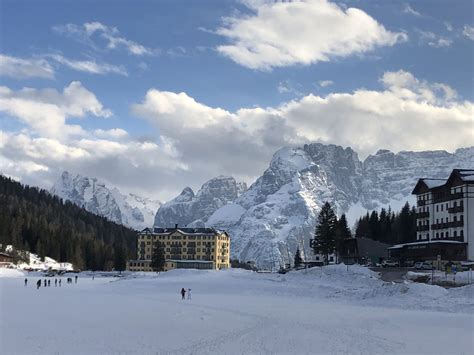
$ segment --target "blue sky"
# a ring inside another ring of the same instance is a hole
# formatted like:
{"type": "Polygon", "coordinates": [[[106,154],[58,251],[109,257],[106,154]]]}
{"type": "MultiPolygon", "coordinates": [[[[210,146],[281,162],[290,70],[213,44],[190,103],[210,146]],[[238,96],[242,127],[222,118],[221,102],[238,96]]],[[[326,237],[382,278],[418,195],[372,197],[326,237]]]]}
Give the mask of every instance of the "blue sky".
{"type": "Polygon", "coordinates": [[[1,1],[0,78],[4,93],[0,106],[0,167],[2,172],[28,182],[48,187],[62,169],[97,176],[123,188],[167,199],[187,184],[195,188],[217,174],[233,175],[249,183],[265,169],[273,152],[281,146],[316,141],[351,146],[363,157],[382,148],[396,150],[446,149],[450,151],[472,142],[473,60],[473,6],[471,1],[344,1],[333,3],[320,0],[287,4],[254,1],[1,1]],[[464,131],[457,143],[439,140],[449,122],[454,120],[453,129],[464,131]],[[372,127],[366,135],[348,129],[340,134],[333,132],[348,125],[372,127]],[[414,120],[418,122],[408,137],[400,137],[405,126],[414,120]],[[369,107],[371,120],[365,121],[364,104],[369,107]],[[69,96],[64,89],[79,81],[69,96]],[[136,179],[145,180],[140,188],[136,186],[136,179]],[[418,106],[408,113],[406,107],[418,106]],[[143,174],[161,177],[143,178],[143,174]]]}

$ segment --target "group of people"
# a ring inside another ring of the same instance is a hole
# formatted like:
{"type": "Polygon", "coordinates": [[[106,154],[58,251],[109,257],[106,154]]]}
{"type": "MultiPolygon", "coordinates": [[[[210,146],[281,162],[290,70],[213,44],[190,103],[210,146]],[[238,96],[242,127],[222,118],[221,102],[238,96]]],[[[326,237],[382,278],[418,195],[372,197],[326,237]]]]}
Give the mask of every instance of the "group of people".
{"type": "MultiPolygon", "coordinates": [[[[57,287],[61,287],[62,279],[60,278],[55,278],[54,282],[54,286],[57,287]]],[[[51,279],[44,279],[43,281],[44,287],[50,287],[51,285],[51,279]]],[[[38,279],[36,283],[37,290],[38,289],[40,288],[42,284],[42,280],[40,279],[38,279]]],[[[73,282],[71,277],[67,278],[67,282],[68,284],[73,282]]],[[[24,280],[24,286],[27,286],[28,284],[28,280],[26,277],[24,280]]],[[[77,284],[78,277],[76,274],[75,279],[75,283],[77,284]]]]}
{"type": "Polygon", "coordinates": [[[186,292],[187,294],[187,299],[190,300],[191,300],[191,290],[189,287],[187,290],[184,288],[182,288],[180,292],[182,297],[182,300],[185,300],[186,298],[186,292]]]}

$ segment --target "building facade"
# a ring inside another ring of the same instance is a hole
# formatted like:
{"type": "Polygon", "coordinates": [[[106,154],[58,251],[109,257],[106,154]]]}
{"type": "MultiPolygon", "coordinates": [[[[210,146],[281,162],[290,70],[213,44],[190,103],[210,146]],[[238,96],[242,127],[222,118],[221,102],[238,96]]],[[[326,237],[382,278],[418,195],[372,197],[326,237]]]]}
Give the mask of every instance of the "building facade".
{"type": "Polygon", "coordinates": [[[345,264],[359,264],[374,263],[372,264],[380,263],[388,257],[388,249],[390,245],[367,238],[362,237],[360,238],[348,238],[343,241],[342,251],[340,257],[345,264]]]}
{"type": "Polygon", "coordinates": [[[437,179],[420,179],[412,192],[416,196],[417,202],[416,212],[417,220],[417,242],[403,244],[388,248],[392,255],[402,254],[412,258],[418,256],[427,260],[434,259],[440,256],[442,260],[474,260],[474,170],[460,169],[454,169],[447,180],[437,179]]]}
{"type": "Polygon", "coordinates": [[[166,262],[164,267],[165,271],[177,268],[212,269],[224,269],[230,267],[230,238],[226,232],[221,231],[211,228],[179,228],[176,224],[175,228],[147,228],[137,234],[137,259],[128,261],[127,264],[127,269],[131,271],[153,271],[151,267],[151,262],[155,243],[159,241],[163,245],[166,262]]]}

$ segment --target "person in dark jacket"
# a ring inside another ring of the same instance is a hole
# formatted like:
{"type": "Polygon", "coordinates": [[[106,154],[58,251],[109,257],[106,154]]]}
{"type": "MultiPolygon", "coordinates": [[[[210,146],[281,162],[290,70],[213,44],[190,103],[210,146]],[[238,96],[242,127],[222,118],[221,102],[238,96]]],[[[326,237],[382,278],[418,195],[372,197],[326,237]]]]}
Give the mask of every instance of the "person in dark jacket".
{"type": "Polygon", "coordinates": [[[186,291],[183,287],[181,290],[182,300],[185,300],[185,297],[186,291]]]}
{"type": "Polygon", "coordinates": [[[45,278],[44,283],[44,287],[48,286],[47,285],[47,281],[45,278]]]}
{"type": "Polygon", "coordinates": [[[55,280],[55,287],[57,287],[57,284],[58,280],[56,278],[55,280]]]}
{"type": "Polygon", "coordinates": [[[78,276],[76,274],[75,278],[75,282],[77,285],[78,276]]]}
{"type": "Polygon", "coordinates": [[[36,284],[37,286],[37,288],[38,290],[41,286],[41,280],[38,280],[36,284]]]}
{"type": "Polygon", "coordinates": [[[59,279],[59,287],[61,287],[61,279],[59,279]]]}
{"type": "Polygon", "coordinates": [[[24,280],[24,286],[27,286],[28,281],[26,277],[24,280]]]}
{"type": "Polygon", "coordinates": [[[48,280],[47,284],[48,282],[48,287],[50,287],[51,280],[48,280]]]}

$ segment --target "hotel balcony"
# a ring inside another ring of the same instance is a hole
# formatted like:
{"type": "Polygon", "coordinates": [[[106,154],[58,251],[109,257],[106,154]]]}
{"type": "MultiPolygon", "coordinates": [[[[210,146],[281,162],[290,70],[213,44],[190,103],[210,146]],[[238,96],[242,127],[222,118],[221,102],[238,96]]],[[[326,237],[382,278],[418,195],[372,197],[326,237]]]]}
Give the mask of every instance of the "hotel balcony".
{"type": "Polygon", "coordinates": [[[429,231],[429,225],[420,225],[422,226],[417,226],[417,230],[418,232],[429,231]]]}
{"type": "Polygon", "coordinates": [[[429,212],[418,212],[420,213],[416,213],[416,218],[419,219],[424,218],[428,218],[429,216],[429,212]]]}
{"type": "Polygon", "coordinates": [[[448,213],[455,213],[464,212],[464,210],[463,206],[458,206],[454,207],[448,208],[448,213]]]}
{"type": "Polygon", "coordinates": [[[433,230],[444,229],[460,227],[462,227],[464,226],[464,222],[462,221],[452,221],[454,222],[449,222],[434,224],[431,225],[431,229],[433,230]]]}

